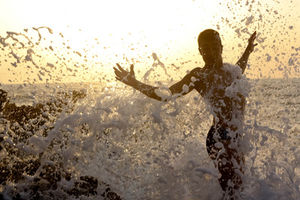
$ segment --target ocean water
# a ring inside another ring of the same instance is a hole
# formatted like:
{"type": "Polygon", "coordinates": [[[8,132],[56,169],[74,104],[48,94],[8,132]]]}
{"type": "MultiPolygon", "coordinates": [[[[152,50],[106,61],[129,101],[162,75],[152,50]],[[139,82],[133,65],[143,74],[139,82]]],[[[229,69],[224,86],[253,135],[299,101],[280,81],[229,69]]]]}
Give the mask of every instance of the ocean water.
{"type": "MultiPolygon", "coordinates": [[[[6,85],[1,82],[0,89],[6,90],[10,102],[5,110],[0,110],[0,199],[86,199],[109,200],[113,199],[134,200],[214,200],[222,198],[222,191],[217,180],[219,175],[208,155],[205,146],[207,133],[212,123],[212,115],[204,100],[195,91],[174,101],[163,103],[150,99],[119,82],[108,80],[113,71],[107,72],[107,67],[101,59],[109,54],[116,55],[105,44],[105,38],[96,39],[93,45],[83,44],[84,48],[76,49],[71,45],[70,38],[45,26],[25,29],[21,33],[8,31],[6,35],[0,36],[1,67],[7,68],[11,83],[18,82],[27,83],[6,85]],[[62,82],[70,77],[79,84],[36,84],[40,82],[62,82]],[[80,83],[87,80],[99,81],[99,83],[80,83]],[[95,51],[95,47],[102,52],[95,51]]],[[[243,190],[241,195],[243,200],[300,200],[300,79],[285,79],[265,79],[249,80],[250,87],[241,84],[239,90],[248,93],[243,132],[246,161],[243,190]]],[[[258,36],[257,40],[259,44],[254,54],[262,56],[258,62],[266,58],[274,70],[283,72],[286,76],[299,74],[298,47],[291,47],[292,51],[288,62],[284,62],[284,56],[264,54],[264,36],[258,36]]],[[[170,79],[170,74],[178,69],[177,64],[161,62],[156,53],[152,53],[153,62],[140,80],[149,81],[160,77],[160,72],[170,79]]],[[[225,24],[237,33],[237,38],[246,36],[253,27],[247,26],[256,21],[252,14],[247,14],[243,20],[229,19],[225,24]],[[234,26],[227,24],[235,21],[240,21],[234,26]],[[243,30],[235,28],[246,26],[243,30]]],[[[136,61],[120,54],[113,57],[111,62],[117,61],[128,63],[136,61]]],[[[260,26],[266,36],[274,31],[265,28],[264,23],[271,23],[265,20],[260,26]]],[[[179,58],[181,64],[195,65],[189,61],[179,58]]],[[[269,17],[278,22],[277,12],[269,17]]],[[[275,38],[286,37],[286,33],[280,32],[275,38]]],[[[257,74],[265,71],[257,66],[249,66],[258,69],[257,74]]],[[[172,85],[171,81],[162,85],[172,85]]],[[[276,40],[277,45],[283,44],[276,40]]],[[[288,31],[293,31],[292,25],[288,31]]],[[[5,97],[1,95],[0,101],[5,97]]]]}
{"type": "MultiPolygon", "coordinates": [[[[7,119],[1,113],[0,151],[1,179],[0,191],[3,199],[119,199],[130,200],[135,199],[206,200],[222,199],[222,191],[217,180],[219,174],[207,154],[205,145],[206,135],[212,122],[212,117],[203,99],[195,91],[170,103],[162,103],[148,98],[119,82],[115,86],[97,84],[25,85],[1,85],[1,89],[7,90],[10,102],[15,102],[17,106],[26,105],[34,106],[40,103],[47,104],[47,102],[61,100],[65,103],[50,112],[49,108],[44,110],[39,116],[32,119],[25,119],[23,124],[7,119]],[[70,99],[73,90],[85,92],[86,96],[75,101],[70,99]]],[[[300,79],[259,79],[249,80],[251,87],[247,101],[244,123],[245,140],[247,145],[246,166],[242,198],[246,200],[300,200],[300,79]]]]}

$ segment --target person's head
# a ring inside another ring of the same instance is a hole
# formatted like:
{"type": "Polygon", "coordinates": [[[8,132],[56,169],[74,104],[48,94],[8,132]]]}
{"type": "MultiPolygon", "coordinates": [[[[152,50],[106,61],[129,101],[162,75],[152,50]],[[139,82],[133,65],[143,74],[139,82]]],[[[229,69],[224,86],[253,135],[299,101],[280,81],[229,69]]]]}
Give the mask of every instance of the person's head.
{"type": "Polygon", "coordinates": [[[206,29],[199,34],[198,39],[198,43],[199,51],[203,58],[206,64],[212,64],[216,63],[221,59],[222,61],[222,50],[223,48],[219,34],[217,31],[210,29],[206,29]]]}

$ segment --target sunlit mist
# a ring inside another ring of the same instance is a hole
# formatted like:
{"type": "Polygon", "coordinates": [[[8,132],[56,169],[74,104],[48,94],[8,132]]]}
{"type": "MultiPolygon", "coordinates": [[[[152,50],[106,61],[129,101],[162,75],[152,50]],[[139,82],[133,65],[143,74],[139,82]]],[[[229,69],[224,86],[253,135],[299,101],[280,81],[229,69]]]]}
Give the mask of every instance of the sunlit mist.
{"type": "MultiPolygon", "coordinates": [[[[120,0],[104,1],[89,0],[83,1],[68,1],[9,0],[1,1],[3,10],[0,15],[1,31],[2,38],[6,38],[6,32],[22,33],[17,38],[23,41],[26,35],[33,43],[35,47],[26,47],[20,46],[14,50],[4,45],[3,49],[6,53],[1,56],[1,82],[41,82],[88,81],[113,80],[111,67],[118,63],[127,66],[132,63],[136,65],[137,75],[141,77],[153,66],[154,61],[151,54],[156,53],[162,63],[164,63],[171,76],[159,67],[154,68],[152,80],[167,80],[180,78],[189,70],[196,66],[203,66],[202,59],[198,52],[196,40],[199,32],[207,28],[212,28],[219,31],[223,40],[224,50],[223,54],[225,62],[235,63],[241,55],[247,44],[247,40],[252,32],[257,31],[258,35],[257,41],[259,44],[250,59],[250,66],[247,72],[249,77],[255,78],[270,77],[292,77],[299,76],[299,64],[298,55],[299,47],[295,44],[299,43],[299,17],[296,12],[300,4],[296,1],[287,2],[270,0],[263,3],[254,1],[191,1],[158,1],[120,0]],[[33,65],[22,61],[26,56],[28,49],[34,50],[35,60],[33,65]],[[20,60],[15,61],[16,55],[20,60]],[[38,44],[33,42],[41,40],[38,44]]],[[[12,38],[6,41],[9,45],[17,41],[12,38]]]]}

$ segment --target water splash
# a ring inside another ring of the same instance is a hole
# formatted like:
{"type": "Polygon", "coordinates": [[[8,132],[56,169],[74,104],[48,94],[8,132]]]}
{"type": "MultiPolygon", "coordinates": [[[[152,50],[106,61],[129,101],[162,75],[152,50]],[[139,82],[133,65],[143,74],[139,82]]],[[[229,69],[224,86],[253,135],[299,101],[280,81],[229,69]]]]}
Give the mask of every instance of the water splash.
{"type": "MultiPolygon", "coordinates": [[[[77,84],[59,84],[35,85],[40,81],[60,81],[69,76],[76,76],[81,73],[80,69],[86,69],[88,61],[84,51],[79,51],[72,48],[62,33],[56,33],[48,27],[29,28],[20,33],[10,32],[0,38],[1,56],[11,72],[16,73],[14,82],[18,82],[17,71],[27,67],[27,84],[20,86],[2,86],[8,93],[11,105],[4,113],[1,104],[0,127],[0,174],[0,197],[9,199],[13,197],[28,199],[41,198],[72,199],[76,198],[91,199],[221,199],[221,190],[217,181],[218,174],[206,153],[205,140],[212,118],[203,100],[195,92],[189,95],[168,103],[155,102],[121,85],[113,87],[107,85],[77,84]],[[74,101],[74,90],[78,92],[82,87],[85,95],[74,101]],[[60,39],[60,47],[51,39],[54,35],[60,39]],[[53,60],[44,60],[45,55],[51,55],[53,60]],[[32,72],[37,72],[38,76],[32,77],[32,72]],[[73,60],[66,57],[68,55],[74,56],[73,60]]],[[[245,124],[245,139],[250,144],[247,148],[244,199],[300,199],[300,161],[299,88],[299,79],[284,80],[254,80],[246,107],[245,124]]],[[[294,47],[287,66],[281,55],[269,53],[260,58],[276,62],[283,66],[276,68],[289,74],[299,69],[298,47],[294,47]]],[[[153,65],[143,76],[146,81],[160,66],[168,77],[168,66],[159,59],[156,53],[152,53],[153,65]]],[[[234,19],[225,19],[221,20],[238,34],[250,33],[250,28],[240,28],[240,22],[233,24],[234,19]]],[[[264,19],[260,11],[255,15],[249,14],[241,20],[247,26],[255,25],[255,21],[264,19]]],[[[246,8],[252,13],[259,2],[242,1],[252,6],[246,8]]],[[[265,46],[266,38],[262,34],[258,38],[259,45],[265,46]]],[[[256,26],[262,29],[267,20],[256,26]]],[[[246,87],[232,88],[229,93],[246,87]]],[[[270,9],[271,16],[280,14],[270,9]]],[[[232,3],[226,2],[231,10],[232,3]]],[[[232,1],[239,5],[240,1],[232,1]]]]}

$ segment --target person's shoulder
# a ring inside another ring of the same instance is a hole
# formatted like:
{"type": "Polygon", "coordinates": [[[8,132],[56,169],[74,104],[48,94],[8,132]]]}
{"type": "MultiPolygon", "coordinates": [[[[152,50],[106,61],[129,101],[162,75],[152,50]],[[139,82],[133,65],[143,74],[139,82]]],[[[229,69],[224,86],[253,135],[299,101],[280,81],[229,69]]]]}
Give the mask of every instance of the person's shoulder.
{"type": "Polygon", "coordinates": [[[204,68],[197,67],[195,68],[194,69],[190,71],[190,74],[193,76],[202,76],[204,74],[205,70],[204,68]]]}
{"type": "Polygon", "coordinates": [[[235,76],[239,77],[242,76],[242,69],[237,65],[232,64],[228,63],[224,63],[223,68],[225,71],[229,73],[234,75],[235,76]]]}

